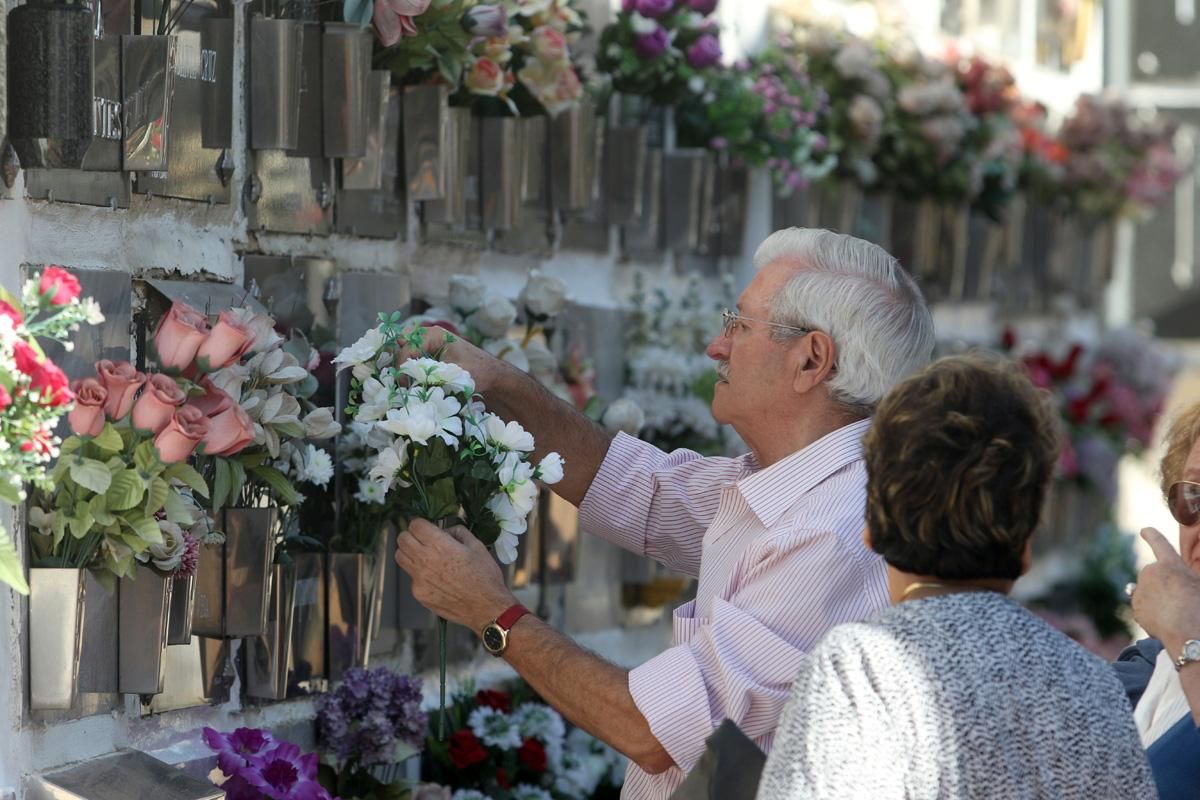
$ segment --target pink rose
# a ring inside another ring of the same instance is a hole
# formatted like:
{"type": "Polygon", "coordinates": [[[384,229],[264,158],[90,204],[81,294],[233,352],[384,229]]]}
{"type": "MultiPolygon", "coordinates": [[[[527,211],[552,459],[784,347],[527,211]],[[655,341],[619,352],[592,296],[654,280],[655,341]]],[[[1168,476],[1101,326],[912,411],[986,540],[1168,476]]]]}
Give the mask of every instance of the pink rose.
{"type": "Polygon", "coordinates": [[[240,358],[252,343],[251,330],[229,311],[222,311],[217,322],[197,351],[196,357],[201,363],[201,368],[207,371],[214,371],[229,365],[240,358]]]}
{"type": "Polygon", "coordinates": [[[128,361],[116,362],[102,360],[96,363],[96,370],[107,391],[107,399],[104,410],[109,420],[118,421],[128,415],[134,404],[136,393],[146,380],[146,376],[137,370],[128,361]]]}
{"type": "Polygon", "coordinates": [[[42,272],[39,288],[39,294],[48,298],[50,305],[67,305],[79,298],[81,289],[79,281],[75,276],[58,266],[49,266],[42,272]]]}
{"type": "Polygon", "coordinates": [[[73,433],[80,436],[93,437],[98,435],[103,429],[106,421],[105,408],[109,393],[104,384],[96,378],[84,378],[73,382],[71,387],[76,396],[76,404],[68,416],[68,423],[73,433]]]}
{"type": "Polygon", "coordinates": [[[177,408],[185,402],[186,394],[171,377],[163,374],[154,374],[149,377],[144,390],[133,409],[132,424],[135,429],[156,435],[166,427],[174,415],[177,408]]]}
{"type": "Polygon", "coordinates": [[[200,387],[205,389],[206,394],[188,399],[188,405],[198,408],[205,416],[211,418],[226,411],[237,404],[229,394],[215,385],[209,377],[205,376],[199,383],[200,387]]]}
{"type": "Polygon", "coordinates": [[[469,91],[475,94],[490,96],[496,96],[509,86],[510,80],[508,74],[495,62],[487,58],[477,58],[466,76],[465,83],[469,91]]]}
{"type": "Polygon", "coordinates": [[[154,445],[162,462],[168,464],[176,463],[186,460],[209,432],[209,420],[199,409],[188,405],[183,405],[177,409],[169,423],[155,438],[154,445]]]}
{"type": "Polygon", "coordinates": [[[568,45],[565,37],[561,32],[550,26],[544,25],[533,30],[531,34],[532,49],[538,59],[549,64],[554,64],[566,61],[568,57],[568,45]]]}
{"type": "Polygon", "coordinates": [[[154,335],[154,343],[160,365],[165,369],[182,370],[190,366],[209,333],[209,329],[206,317],[198,311],[184,303],[176,302],[160,321],[154,335]]]}
{"type": "Polygon", "coordinates": [[[234,405],[210,419],[209,431],[204,441],[205,445],[204,451],[205,455],[222,456],[234,456],[255,440],[255,426],[253,421],[239,405],[234,405]]]}

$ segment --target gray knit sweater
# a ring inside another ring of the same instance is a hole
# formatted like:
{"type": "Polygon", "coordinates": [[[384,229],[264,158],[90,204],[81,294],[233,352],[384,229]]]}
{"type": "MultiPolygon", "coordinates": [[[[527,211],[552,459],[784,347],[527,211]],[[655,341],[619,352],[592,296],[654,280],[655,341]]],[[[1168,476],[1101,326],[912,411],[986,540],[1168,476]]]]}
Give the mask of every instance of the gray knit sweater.
{"type": "Polygon", "coordinates": [[[967,592],[909,601],[880,612],[871,621],[835,627],[805,660],[784,711],[759,789],[758,800],[988,798],[992,800],[1152,798],[1158,797],[1126,696],[1108,666],[1005,596],[990,592],[967,592]]]}

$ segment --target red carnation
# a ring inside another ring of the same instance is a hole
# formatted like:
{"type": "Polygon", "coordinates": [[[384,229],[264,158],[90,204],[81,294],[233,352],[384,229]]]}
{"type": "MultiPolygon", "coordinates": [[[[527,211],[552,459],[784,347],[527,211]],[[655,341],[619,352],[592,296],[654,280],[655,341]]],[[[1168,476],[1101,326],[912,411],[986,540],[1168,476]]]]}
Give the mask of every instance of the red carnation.
{"type": "Polygon", "coordinates": [[[543,745],[537,739],[529,738],[524,741],[517,754],[519,763],[524,767],[538,773],[545,772],[547,765],[547,756],[543,745]]]}
{"type": "Polygon", "coordinates": [[[79,297],[81,289],[78,279],[67,271],[57,266],[50,266],[43,271],[39,287],[39,293],[44,296],[48,296],[51,305],[67,305],[79,297]]]}
{"type": "Polygon", "coordinates": [[[42,358],[27,342],[18,339],[14,344],[13,354],[18,371],[26,375],[32,375],[37,372],[41,364],[42,358]]]}
{"type": "Polygon", "coordinates": [[[12,403],[12,398],[8,391],[2,386],[0,386],[0,411],[7,409],[12,403]]]}
{"type": "Polygon", "coordinates": [[[21,312],[13,306],[7,302],[0,300],[0,315],[9,317],[12,321],[14,327],[23,323],[23,316],[21,312]]]}
{"type": "Polygon", "coordinates": [[[486,750],[470,729],[465,728],[451,735],[449,747],[449,755],[456,769],[465,769],[486,760],[488,755],[486,750]]]}
{"type": "Polygon", "coordinates": [[[508,693],[491,690],[481,690],[476,693],[474,700],[479,706],[491,708],[505,714],[510,713],[511,709],[511,698],[508,693]]]}
{"type": "Polygon", "coordinates": [[[507,790],[511,788],[511,784],[508,780],[506,771],[502,767],[497,769],[495,776],[496,783],[502,788],[507,790]]]}
{"type": "Polygon", "coordinates": [[[59,406],[73,401],[74,396],[69,387],[69,380],[59,367],[52,362],[45,360],[31,376],[30,388],[40,393],[42,405],[59,406]]]}

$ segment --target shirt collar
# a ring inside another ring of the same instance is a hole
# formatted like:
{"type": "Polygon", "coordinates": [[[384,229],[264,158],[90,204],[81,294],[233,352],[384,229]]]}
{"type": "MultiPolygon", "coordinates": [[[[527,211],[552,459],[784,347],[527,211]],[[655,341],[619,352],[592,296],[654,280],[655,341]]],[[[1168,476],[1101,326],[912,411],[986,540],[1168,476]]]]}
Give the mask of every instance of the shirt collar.
{"type": "Polygon", "coordinates": [[[870,426],[870,419],[864,419],[839,428],[767,468],[758,468],[756,460],[752,456],[746,460],[746,467],[754,471],[737,481],[736,487],[760,521],[766,527],[773,526],[785,510],[793,505],[797,497],[806,493],[846,465],[863,457],[863,439],[870,426]]]}

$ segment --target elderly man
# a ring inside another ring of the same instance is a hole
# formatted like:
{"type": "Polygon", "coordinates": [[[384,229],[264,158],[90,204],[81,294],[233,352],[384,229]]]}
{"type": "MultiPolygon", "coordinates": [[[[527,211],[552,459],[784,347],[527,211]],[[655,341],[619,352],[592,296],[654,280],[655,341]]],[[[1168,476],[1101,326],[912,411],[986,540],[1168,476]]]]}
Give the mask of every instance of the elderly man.
{"type": "MultiPolygon", "coordinates": [[[[863,618],[889,603],[884,564],[862,545],[866,476],[861,443],[873,409],[892,385],[929,362],[934,343],[932,320],[917,287],[888,253],[868,242],[822,230],[792,228],[776,232],[755,253],[756,274],[706,351],[720,374],[711,411],[718,422],[731,424],[752,451],[742,458],[707,458],[686,450],[667,453],[622,433],[613,438],[529,377],[458,340],[444,354],[472,372],[491,409],[531,430],[541,451],[557,450],[566,457],[566,473],[554,490],[579,507],[581,528],[699,579],[696,599],[674,611],[674,646],[631,671],[585,650],[517,604],[487,550],[462,528],[446,531],[418,520],[399,538],[396,560],[412,577],[414,596],[435,613],[480,632],[486,649],[503,658],[565,717],[631,758],[623,798],[668,798],[703,752],[706,739],[723,719],[730,719],[766,751],[804,654],[834,625],[863,618]]],[[[437,348],[443,337],[434,329],[425,344],[437,348]]]]}

